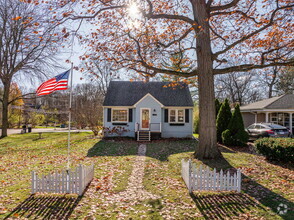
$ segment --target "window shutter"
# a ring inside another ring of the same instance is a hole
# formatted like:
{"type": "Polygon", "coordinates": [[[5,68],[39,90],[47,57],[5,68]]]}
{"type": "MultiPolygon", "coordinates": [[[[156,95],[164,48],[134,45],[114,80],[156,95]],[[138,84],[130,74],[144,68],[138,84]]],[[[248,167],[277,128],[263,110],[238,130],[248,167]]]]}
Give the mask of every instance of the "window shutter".
{"type": "Polygon", "coordinates": [[[168,123],[168,116],[169,118],[168,113],[168,109],[164,109],[164,122],[168,123]]]}
{"type": "Polygon", "coordinates": [[[129,122],[132,122],[133,116],[133,109],[130,108],[128,113],[129,115],[129,122]]]}
{"type": "Polygon", "coordinates": [[[108,108],[107,111],[107,122],[111,122],[111,108],[108,108]]]}
{"type": "Polygon", "coordinates": [[[189,109],[185,109],[185,122],[188,123],[189,123],[189,109]]]}

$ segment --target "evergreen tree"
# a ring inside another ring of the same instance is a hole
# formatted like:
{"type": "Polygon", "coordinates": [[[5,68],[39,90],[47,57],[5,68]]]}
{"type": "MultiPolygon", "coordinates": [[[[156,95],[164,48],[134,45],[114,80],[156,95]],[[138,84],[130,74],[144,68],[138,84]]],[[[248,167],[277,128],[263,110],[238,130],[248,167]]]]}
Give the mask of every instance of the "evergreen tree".
{"type": "Polygon", "coordinates": [[[227,145],[240,146],[245,146],[248,140],[248,135],[244,128],[244,125],[242,116],[240,110],[239,104],[237,104],[233,113],[227,130],[223,133],[222,138],[223,136],[223,143],[227,145]]]}
{"type": "Polygon", "coordinates": [[[216,113],[216,118],[217,116],[222,104],[221,103],[218,99],[215,99],[215,103],[216,113]]]}
{"type": "Polygon", "coordinates": [[[227,129],[231,119],[232,115],[228,99],[227,98],[223,104],[222,104],[218,113],[216,122],[217,132],[217,138],[218,142],[222,142],[222,132],[223,132],[227,129]]]}
{"type": "Polygon", "coordinates": [[[280,94],[294,94],[294,67],[292,66],[286,69],[281,73],[279,81],[277,83],[277,90],[278,90],[280,94]]]}

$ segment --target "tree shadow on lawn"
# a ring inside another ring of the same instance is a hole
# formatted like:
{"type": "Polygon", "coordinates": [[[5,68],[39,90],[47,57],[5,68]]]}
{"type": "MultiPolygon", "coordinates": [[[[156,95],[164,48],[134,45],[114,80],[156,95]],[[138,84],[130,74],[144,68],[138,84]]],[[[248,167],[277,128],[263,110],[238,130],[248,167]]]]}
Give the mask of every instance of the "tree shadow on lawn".
{"type": "MultiPolygon", "coordinates": [[[[247,176],[242,173],[242,190],[245,194],[238,193],[225,195],[221,195],[222,199],[215,196],[207,195],[209,196],[198,196],[192,193],[191,196],[194,201],[196,205],[202,213],[207,219],[222,219],[228,217],[234,213],[233,209],[235,209],[235,212],[240,214],[245,213],[241,210],[248,210],[256,208],[263,209],[260,205],[250,198],[253,198],[263,205],[270,208],[274,212],[280,215],[281,219],[293,219],[293,210],[294,206],[293,202],[274,192],[253,180],[253,179],[247,176]],[[280,204],[284,204],[288,207],[286,214],[279,213],[278,208],[280,204]],[[228,209],[228,203],[232,203],[232,209],[228,209]],[[244,207],[241,206],[245,203],[244,207]],[[235,202],[238,201],[238,204],[235,202]]],[[[230,172],[234,172],[237,170],[224,158],[216,160],[202,160],[203,163],[212,168],[223,169],[229,170],[230,172]]]]}
{"type": "Polygon", "coordinates": [[[137,149],[138,143],[134,141],[122,141],[104,140],[100,140],[89,149],[87,153],[87,157],[106,156],[120,156],[137,155],[137,149]]]}
{"type": "Polygon", "coordinates": [[[31,195],[20,204],[7,216],[3,219],[15,218],[13,217],[21,217],[31,219],[36,219],[40,218],[45,219],[68,219],[77,205],[79,203],[83,196],[77,196],[65,195],[61,196],[55,195],[31,195]]]}
{"type": "Polygon", "coordinates": [[[146,156],[154,158],[163,162],[164,161],[168,161],[169,156],[171,155],[188,152],[195,152],[197,145],[198,142],[195,140],[172,140],[172,139],[168,141],[164,141],[152,142],[148,144],[147,149],[146,156]]]}
{"type": "Polygon", "coordinates": [[[264,209],[260,205],[248,196],[246,194],[230,192],[231,193],[216,193],[207,195],[191,193],[191,197],[202,214],[205,219],[227,219],[234,216],[239,216],[248,212],[253,208],[264,209]]]}
{"type": "MultiPolygon", "coordinates": [[[[161,161],[167,161],[169,156],[173,154],[183,153],[184,152],[195,151],[197,142],[194,140],[161,140],[157,141],[153,141],[145,143],[147,145],[147,149],[146,156],[155,158],[161,161]]],[[[142,143],[136,141],[130,140],[119,141],[109,140],[100,140],[88,150],[87,157],[104,156],[120,156],[137,155],[138,145],[142,143]]]]}

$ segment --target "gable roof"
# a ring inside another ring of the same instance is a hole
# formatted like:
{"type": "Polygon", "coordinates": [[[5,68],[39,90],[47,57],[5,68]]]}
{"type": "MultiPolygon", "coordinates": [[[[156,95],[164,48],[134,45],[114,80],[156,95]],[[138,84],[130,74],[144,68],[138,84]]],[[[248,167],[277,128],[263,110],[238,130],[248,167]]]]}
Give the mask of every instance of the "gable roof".
{"type": "Polygon", "coordinates": [[[127,81],[111,81],[108,88],[103,105],[104,106],[132,106],[135,104],[148,93],[152,95],[156,99],[165,106],[183,106],[192,107],[193,103],[191,95],[188,86],[184,85],[175,87],[163,87],[168,85],[170,82],[147,82],[137,81],[133,82],[127,81]]]}
{"type": "Polygon", "coordinates": [[[146,95],[142,97],[139,101],[134,104],[135,108],[137,105],[138,104],[147,97],[149,96],[150,97],[154,100],[162,107],[163,107],[162,103],[161,103],[154,97],[149,93],[146,94],[146,95]]]}
{"type": "Polygon", "coordinates": [[[294,94],[286,94],[284,95],[267,99],[256,102],[243,106],[239,107],[241,111],[252,110],[272,109],[294,109],[294,94]]]}

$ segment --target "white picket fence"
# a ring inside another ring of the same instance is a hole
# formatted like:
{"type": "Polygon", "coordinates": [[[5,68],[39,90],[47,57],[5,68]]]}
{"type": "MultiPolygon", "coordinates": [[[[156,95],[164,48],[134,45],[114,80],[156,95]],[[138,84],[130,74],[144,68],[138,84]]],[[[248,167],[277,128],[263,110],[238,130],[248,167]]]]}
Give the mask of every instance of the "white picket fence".
{"type": "Polygon", "coordinates": [[[93,178],[94,174],[94,166],[93,164],[87,167],[83,165],[79,165],[74,171],[68,170],[64,170],[60,172],[55,172],[51,174],[39,176],[35,171],[32,171],[32,194],[39,192],[40,193],[61,193],[59,194],[65,193],[82,195],[85,189],[90,182],[93,178]]]}
{"type": "Polygon", "coordinates": [[[195,164],[192,164],[191,160],[186,161],[182,159],[182,165],[181,174],[184,181],[190,193],[195,190],[206,191],[234,191],[241,192],[241,173],[239,169],[232,175],[228,172],[225,174],[222,169],[219,173],[217,173],[215,167],[212,171],[208,166],[203,166],[201,165],[197,168],[195,164]]]}

